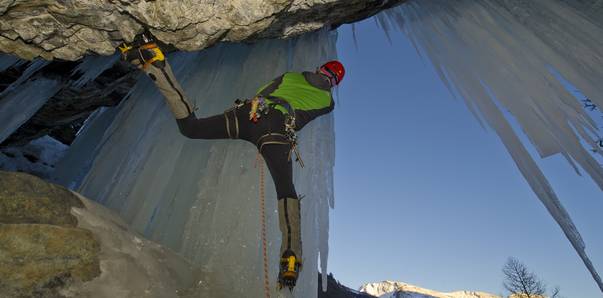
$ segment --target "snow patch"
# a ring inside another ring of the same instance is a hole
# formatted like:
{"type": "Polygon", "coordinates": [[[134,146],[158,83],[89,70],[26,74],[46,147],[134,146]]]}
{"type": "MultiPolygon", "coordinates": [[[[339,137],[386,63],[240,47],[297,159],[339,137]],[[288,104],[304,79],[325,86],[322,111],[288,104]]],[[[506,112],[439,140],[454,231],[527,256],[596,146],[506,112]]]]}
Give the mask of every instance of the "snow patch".
{"type": "Polygon", "coordinates": [[[44,179],[49,179],[53,172],[58,161],[63,157],[69,147],[61,143],[48,135],[40,138],[33,140],[29,143],[21,147],[8,147],[0,149],[0,169],[7,171],[15,171],[29,173],[44,179]]]}

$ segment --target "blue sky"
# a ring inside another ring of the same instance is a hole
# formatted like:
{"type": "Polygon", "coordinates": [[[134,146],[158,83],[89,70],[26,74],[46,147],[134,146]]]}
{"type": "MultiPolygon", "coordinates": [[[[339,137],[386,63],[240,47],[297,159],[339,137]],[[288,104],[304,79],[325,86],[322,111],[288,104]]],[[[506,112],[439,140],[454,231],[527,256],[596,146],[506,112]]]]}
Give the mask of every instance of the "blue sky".
{"type": "MultiPolygon", "coordinates": [[[[341,282],[355,289],[364,283],[385,280],[396,280],[439,291],[479,290],[503,295],[501,268],[509,256],[517,257],[551,286],[559,286],[563,297],[589,298],[602,296],[592,278],[560,229],[528,186],[494,131],[482,128],[461,100],[454,99],[439,80],[428,61],[420,57],[403,34],[393,34],[391,45],[372,19],[356,24],[359,48],[355,49],[350,26],[340,27],[338,44],[339,58],[347,68],[346,77],[339,89],[339,101],[335,111],[336,126],[335,209],[331,215],[329,271],[341,282]]],[[[556,156],[538,162],[580,230],[587,246],[587,250],[596,268],[603,274],[603,233],[597,230],[603,226],[603,198],[601,190],[586,176],[578,176],[564,159],[556,156]]]]}

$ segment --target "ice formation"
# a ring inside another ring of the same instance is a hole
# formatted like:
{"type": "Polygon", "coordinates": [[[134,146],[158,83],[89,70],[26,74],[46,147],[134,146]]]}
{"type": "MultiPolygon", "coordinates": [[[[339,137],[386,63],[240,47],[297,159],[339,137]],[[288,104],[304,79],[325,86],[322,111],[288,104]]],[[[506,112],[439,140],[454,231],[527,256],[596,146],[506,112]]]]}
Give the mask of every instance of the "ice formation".
{"type": "Polygon", "coordinates": [[[20,59],[15,56],[9,55],[1,55],[0,58],[0,72],[4,71],[10,67],[24,63],[26,61],[20,59]]]}
{"type": "MultiPolygon", "coordinates": [[[[29,78],[49,63],[41,58],[30,63],[20,77],[0,92],[0,144],[32,116],[43,104],[59,90],[60,86],[59,81],[50,79],[29,80],[29,78]]],[[[0,55],[0,72],[14,66],[22,65],[25,61],[10,55],[0,55]]]]}
{"type": "Polygon", "coordinates": [[[602,154],[597,145],[598,129],[579,101],[565,87],[563,80],[568,81],[599,107],[603,107],[603,34],[601,1],[540,0],[526,1],[476,1],[468,0],[456,1],[420,0],[407,3],[377,16],[378,22],[386,32],[394,28],[402,30],[416,46],[417,50],[431,61],[441,79],[453,94],[461,98],[478,119],[495,130],[531,187],[549,212],[557,222],[603,292],[603,283],[585,252],[585,245],[577,229],[544,175],[521,141],[511,123],[517,122],[542,158],[561,153],[579,174],[580,167],[603,189],[603,169],[589,151],[593,150],[597,156],[602,154]]]}
{"type": "MultiPolygon", "coordinates": [[[[59,181],[119,212],[134,228],[146,236],[175,250],[201,268],[197,293],[204,297],[264,297],[264,290],[258,192],[258,172],[255,146],[240,140],[190,140],[180,135],[173,117],[150,79],[143,75],[128,97],[117,107],[98,111],[85,125],[55,173],[59,181]]],[[[237,98],[249,98],[260,86],[286,71],[312,70],[327,60],[335,58],[335,32],[321,31],[295,39],[263,41],[253,45],[237,44],[222,44],[202,52],[174,53],[168,57],[176,75],[191,100],[196,104],[198,117],[222,113],[237,98]]],[[[306,197],[302,201],[302,225],[304,257],[304,268],[294,292],[295,297],[316,297],[318,259],[322,272],[327,272],[328,209],[333,203],[334,126],[332,114],[317,119],[304,128],[300,136],[300,150],[305,163],[304,170],[297,165],[294,170],[296,189],[306,197]]],[[[267,174],[266,192],[270,286],[274,298],[280,235],[276,210],[276,197],[272,181],[267,174]]]]}
{"type": "MultiPolygon", "coordinates": [[[[4,71],[12,67],[19,67],[25,63],[29,63],[19,78],[6,87],[0,94],[0,143],[3,141],[28,120],[51,98],[64,87],[65,82],[60,79],[49,78],[35,75],[51,62],[40,58],[30,62],[25,60],[21,60],[12,55],[0,54],[0,72],[4,71]]],[[[81,62],[71,73],[71,77],[79,77],[72,83],[71,87],[78,88],[95,79],[104,71],[109,68],[119,59],[119,54],[109,56],[86,56],[81,62]]]]}
{"type": "Polygon", "coordinates": [[[23,124],[33,116],[42,106],[51,97],[60,90],[61,85],[59,81],[54,79],[38,78],[40,79],[15,82],[19,87],[9,91],[6,90],[0,94],[0,143],[8,137],[23,124]]]}
{"type": "Polygon", "coordinates": [[[100,56],[92,55],[86,56],[78,66],[72,71],[72,75],[80,75],[80,77],[74,82],[73,87],[82,87],[87,83],[97,78],[99,75],[112,66],[119,60],[120,54],[116,53],[111,56],[100,56]]]}

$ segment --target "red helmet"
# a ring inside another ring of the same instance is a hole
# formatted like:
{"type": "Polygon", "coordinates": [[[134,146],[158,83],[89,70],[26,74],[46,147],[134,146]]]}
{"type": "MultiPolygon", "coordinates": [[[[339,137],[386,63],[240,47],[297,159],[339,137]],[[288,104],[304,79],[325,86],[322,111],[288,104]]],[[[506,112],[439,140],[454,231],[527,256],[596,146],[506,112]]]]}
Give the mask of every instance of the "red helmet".
{"type": "Polygon", "coordinates": [[[331,81],[332,85],[338,85],[342,80],[345,74],[345,70],[343,65],[339,61],[333,60],[335,61],[330,61],[324,64],[320,67],[320,72],[328,77],[331,81]]]}

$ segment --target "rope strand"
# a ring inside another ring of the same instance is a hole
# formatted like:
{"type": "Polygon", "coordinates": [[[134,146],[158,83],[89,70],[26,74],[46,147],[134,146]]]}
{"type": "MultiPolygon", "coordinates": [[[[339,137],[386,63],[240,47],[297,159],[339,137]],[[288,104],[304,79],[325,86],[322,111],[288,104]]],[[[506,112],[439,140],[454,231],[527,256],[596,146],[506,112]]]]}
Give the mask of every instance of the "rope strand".
{"type": "Polygon", "coordinates": [[[263,255],[264,279],[264,283],[265,297],[270,298],[269,274],[268,269],[267,245],[266,228],[265,202],[265,192],[264,167],[262,162],[262,158],[259,151],[256,158],[256,167],[259,167],[259,192],[261,215],[261,232],[263,255]]]}

